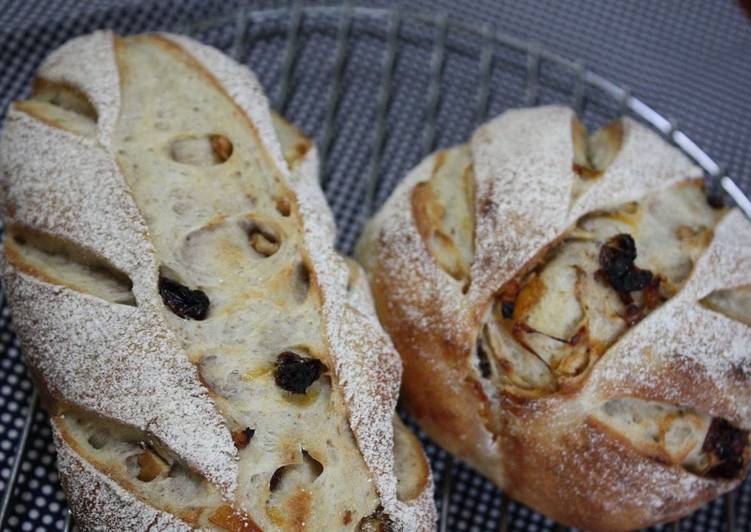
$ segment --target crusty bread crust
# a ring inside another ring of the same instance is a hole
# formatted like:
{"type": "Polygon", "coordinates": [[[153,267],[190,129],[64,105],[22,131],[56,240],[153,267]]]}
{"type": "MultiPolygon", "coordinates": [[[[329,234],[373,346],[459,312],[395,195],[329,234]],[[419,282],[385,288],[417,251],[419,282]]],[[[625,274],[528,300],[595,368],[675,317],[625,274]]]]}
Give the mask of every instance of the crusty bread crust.
{"type": "Polygon", "coordinates": [[[52,423],[54,440],[57,451],[57,463],[61,474],[61,481],[72,512],[76,517],[77,525],[83,530],[101,531],[122,530],[163,530],[186,531],[192,528],[172,514],[154,508],[138,498],[131,492],[121,486],[107,475],[90,464],[71,445],[62,435],[54,417],[52,423]]]}
{"type": "MultiPolygon", "coordinates": [[[[24,353],[57,416],[72,407],[137,429],[166,446],[169,452],[214,485],[226,500],[233,501],[238,485],[238,451],[212,397],[163,314],[163,303],[157,290],[160,263],[146,223],[112,151],[121,104],[122,71],[116,57],[116,37],[109,31],[75,39],[53,53],[38,71],[41,79],[84,95],[96,113],[96,128],[91,136],[86,122],[63,114],[60,120],[41,120],[35,105],[16,104],[9,111],[1,141],[2,207],[7,226],[57,239],[71,248],[102,259],[89,271],[112,267],[132,280],[132,301],[113,302],[73,289],[66,280],[37,274],[10,246],[3,267],[4,284],[24,353]]],[[[428,467],[413,469],[420,492],[407,502],[398,499],[392,422],[402,373],[397,353],[375,317],[364,274],[353,290],[347,288],[350,269],[333,248],[334,221],[317,181],[317,155],[307,142],[300,142],[295,149],[283,154],[261,86],[249,71],[213,49],[181,36],[162,35],[149,38],[188,54],[196,71],[204,71],[235,104],[239,115],[248,121],[261,148],[259,153],[288,189],[302,224],[302,247],[311,271],[311,283],[321,301],[322,324],[333,388],[347,408],[344,412],[380,502],[381,510],[396,527],[406,530],[431,530],[436,519],[428,467]]],[[[186,523],[151,506],[78,454],[54,419],[61,477],[77,520],[86,529],[183,529],[186,523]]],[[[354,528],[358,522],[342,523],[342,528],[354,528]]],[[[426,459],[418,447],[414,453],[426,459]]]]}
{"type": "Polygon", "coordinates": [[[626,530],[675,519],[738,484],[741,479],[725,480],[700,477],[676,465],[664,465],[640,453],[592,416],[593,410],[610,398],[633,397],[670,403],[726,419],[742,430],[751,429],[751,363],[746,347],[751,341],[751,328],[699,303],[714,290],[751,285],[751,226],[738,210],[729,212],[715,228],[715,236],[679,293],[616,341],[575,386],[535,398],[506,393],[482,381],[472,361],[478,336],[496,293],[523,268],[543,257],[560,236],[585,214],[618,206],[702,175],[699,169],[648,129],[626,118],[616,130],[619,153],[598,179],[580,180],[573,167],[572,111],[558,106],[508,111],[477,130],[469,144],[474,174],[474,253],[469,280],[453,278],[438,262],[418,230],[423,209],[414,208],[416,186],[432,179],[445,156],[431,154],[407,176],[368,225],[357,247],[357,256],[368,272],[379,316],[401,354],[404,362],[404,401],[423,429],[442,446],[469,463],[514,497],[564,524],[595,530],[626,530]]]}

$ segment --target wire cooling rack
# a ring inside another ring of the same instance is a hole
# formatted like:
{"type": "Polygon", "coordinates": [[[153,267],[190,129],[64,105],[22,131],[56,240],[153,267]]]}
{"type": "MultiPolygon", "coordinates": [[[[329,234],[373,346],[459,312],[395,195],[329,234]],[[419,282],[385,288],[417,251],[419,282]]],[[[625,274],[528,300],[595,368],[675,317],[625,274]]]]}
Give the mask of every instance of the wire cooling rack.
{"type": "MultiPolygon", "coordinates": [[[[321,153],[321,182],[340,226],[337,244],[345,253],[351,251],[363,223],[385,199],[401,177],[423,157],[434,149],[465,141],[476,125],[510,107],[561,102],[572,106],[587,125],[593,128],[625,114],[647,123],[690,156],[706,173],[709,185],[718,193],[721,189],[751,218],[751,203],[739,187],[708,154],[701,150],[672,120],[665,118],[629,91],[586,69],[580,62],[568,60],[535,44],[496,31],[490,25],[468,26],[439,13],[434,14],[345,6],[331,7],[295,5],[291,8],[243,11],[190,24],[165,24],[161,29],[185,33],[220,48],[253,69],[265,87],[274,107],[316,138],[321,153]]],[[[25,414],[16,424],[19,434],[11,467],[3,471],[5,487],[0,505],[0,529],[7,530],[41,530],[75,528],[63,502],[55,474],[35,474],[52,467],[54,460],[47,419],[38,407],[37,393],[32,391],[25,414]],[[43,521],[25,510],[33,489],[55,496],[43,521]]],[[[456,461],[420,434],[433,466],[441,531],[564,530],[561,526],[508,499],[489,482],[456,461]]],[[[650,530],[751,530],[751,482],[747,480],[740,488],[678,522],[657,526],[650,530]]],[[[3,307],[0,324],[5,327],[10,313],[3,307]]]]}

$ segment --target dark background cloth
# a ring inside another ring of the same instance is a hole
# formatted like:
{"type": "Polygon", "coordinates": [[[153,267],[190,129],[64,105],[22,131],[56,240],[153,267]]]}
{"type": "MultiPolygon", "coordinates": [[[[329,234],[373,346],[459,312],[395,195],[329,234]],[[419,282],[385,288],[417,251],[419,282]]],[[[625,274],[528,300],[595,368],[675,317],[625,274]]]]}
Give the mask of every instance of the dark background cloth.
{"type": "MultiPolygon", "coordinates": [[[[586,67],[624,87],[675,122],[748,191],[751,185],[751,22],[740,5],[729,0],[530,1],[486,0],[410,0],[403,2],[377,0],[367,5],[449,13],[450,19],[477,25],[487,23],[498,31],[541,44],[563,56],[581,61],[586,67]]],[[[232,0],[35,0],[0,0],[0,119],[10,101],[24,95],[34,71],[45,55],[70,37],[104,27],[128,33],[158,29],[176,29],[191,21],[206,20],[247,9],[270,9],[285,3],[232,0]]],[[[363,102],[372,102],[383,46],[364,26],[356,28],[363,36],[353,44],[345,78],[347,86],[336,121],[338,139],[331,150],[331,172],[325,189],[340,228],[338,247],[349,252],[360,228],[363,187],[356,180],[367,173],[373,108],[363,102]]],[[[396,182],[424,153],[418,145],[422,117],[413,110],[424,105],[430,50],[409,45],[400,54],[394,77],[395,88],[384,150],[383,183],[376,200],[382,201],[396,182]]],[[[36,413],[8,521],[8,530],[59,530],[64,526],[65,506],[54,468],[54,450],[45,413],[36,413]]],[[[491,484],[459,464],[454,471],[454,490],[448,502],[449,530],[494,530],[506,503],[509,530],[554,530],[554,523],[517,504],[505,501],[491,484]]],[[[20,436],[31,388],[10,323],[10,311],[4,304],[0,310],[0,492],[4,491],[20,436]]],[[[298,60],[296,90],[287,107],[288,115],[319,141],[330,77],[315,61],[332,55],[334,36],[324,33],[308,40],[298,60]]],[[[447,61],[436,143],[441,147],[465,140],[473,120],[467,94],[474,88],[477,66],[454,55],[447,61]]],[[[284,44],[283,33],[271,34],[244,57],[267,88],[273,88],[279,76],[278,55],[284,44]]],[[[514,99],[522,90],[523,70],[514,77],[494,73],[493,82],[499,93],[491,97],[491,114],[524,101],[514,99]]],[[[718,499],[681,524],[681,530],[723,530],[725,503],[718,499]]],[[[745,482],[734,500],[739,530],[751,530],[751,482],[745,482]]],[[[447,456],[430,442],[425,442],[439,487],[447,466],[447,456]]],[[[204,37],[225,50],[232,47],[233,22],[204,37]]],[[[319,22],[330,29],[337,26],[323,17],[319,22]]]]}
{"type": "MultiPolygon", "coordinates": [[[[751,21],[739,2],[731,0],[529,0],[377,0],[355,4],[448,12],[454,18],[473,23],[488,22],[501,32],[536,41],[568,58],[581,60],[586,67],[627,88],[662,114],[672,119],[746,188],[751,181],[751,21]]],[[[4,99],[14,87],[8,85],[7,76],[13,75],[18,62],[40,58],[30,50],[13,50],[11,34],[21,34],[34,28],[60,24],[64,20],[74,21],[92,13],[100,13],[102,22],[113,12],[140,12],[145,18],[152,9],[171,19],[201,18],[235,10],[240,6],[271,7],[287,3],[232,0],[179,1],[163,0],[4,0],[0,2],[1,76],[0,94],[4,99]]],[[[41,37],[40,50],[46,42],[41,37]]]]}

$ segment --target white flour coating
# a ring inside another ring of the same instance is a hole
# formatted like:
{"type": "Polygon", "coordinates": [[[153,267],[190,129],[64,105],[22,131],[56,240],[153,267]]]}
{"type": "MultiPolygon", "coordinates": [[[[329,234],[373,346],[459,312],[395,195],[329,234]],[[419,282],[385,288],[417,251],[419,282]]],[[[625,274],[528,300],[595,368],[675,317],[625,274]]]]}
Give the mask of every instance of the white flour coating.
{"type": "Polygon", "coordinates": [[[167,35],[194,56],[219,82],[245,112],[258,130],[262,142],[272,156],[275,167],[295,195],[303,222],[303,245],[322,296],[326,338],[336,378],[341,386],[352,430],[363,457],[371,473],[384,510],[407,530],[431,530],[435,519],[431,497],[432,489],[428,489],[410,506],[397,500],[394,466],[392,417],[395,411],[401,377],[401,366],[397,352],[376,319],[371,299],[366,307],[358,309],[348,303],[346,290],[349,270],[344,260],[334,251],[335,230],[332,215],[317,181],[318,161],[315,149],[310,150],[295,173],[291,174],[282,156],[271,121],[267,100],[253,74],[215,50],[185,38],[167,35]]]}
{"type": "Polygon", "coordinates": [[[591,384],[595,386],[614,386],[620,395],[630,395],[639,390],[648,389],[653,398],[696,408],[727,419],[745,429],[751,428],[751,386],[747,383],[739,383],[735,372],[751,373],[751,358],[748,353],[751,342],[751,327],[704,306],[699,301],[715,290],[751,285],[751,226],[741,212],[735,208],[715,227],[715,238],[699,260],[691,276],[682,290],[617,342],[598,363],[591,377],[591,384]],[[684,371],[689,382],[697,378],[698,367],[722,396],[711,393],[697,394],[693,387],[675,386],[657,369],[673,363],[677,366],[672,372],[684,371]]]}
{"type": "MultiPolygon", "coordinates": [[[[146,226],[128,191],[116,165],[106,150],[91,140],[51,126],[15,108],[11,108],[5,123],[0,154],[0,167],[4,172],[2,179],[5,223],[30,227],[62,237],[92,251],[131,276],[147,276],[149,270],[156,271],[156,260],[153,248],[146,238],[146,226]],[[29,157],[29,153],[37,153],[37,157],[29,157]]],[[[146,297],[145,293],[136,293],[136,297],[146,297]]]]}
{"type": "Polygon", "coordinates": [[[48,284],[15,270],[9,263],[4,271],[6,295],[13,309],[14,325],[23,345],[24,355],[42,378],[52,396],[149,432],[162,441],[189,464],[219,486],[228,494],[234,491],[236,481],[235,448],[225,446],[226,430],[207,393],[196,377],[196,371],[166,328],[157,326],[162,322],[155,308],[145,305],[138,307],[114,304],[58,286],[48,284]]]}
{"type": "MultiPolygon", "coordinates": [[[[107,147],[53,127],[11,108],[0,144],[0,164],[6,225],[19,224],[67,239],[104,258],[130,276],[138,308],[124,308],[27,278],[8,263],[4,270],[5,283],[24,351],[35,354],[35,366],[45,384],[58,387],[65,401],[99,407],[120,421],[163,437],[167,445],[202,475],[216,484],[225,496],[231,496],[237,485],[236,449],[222,419],[173,332],[168,329],[158,309],[162,304],[157,289],[157,260],[147,236],[146,225],[107,147]],[[119,343],[101,332],[118,325],[124,336],[119,343]],[[128,408],[126,399],[138,383],[149,391],[142,396],[131,396],[132,408],[128,408]],[[121,386],[94,395],[91,389],[101,387],[117,378],[121,386]],[[90,357],[92,353],[109,358],[114,366],[96,365],[90,357]],[[138,344],[154,352],[131,351],[138,344]],[[154,359],[139,361],[134,355],[150,355],[154,359]],[[55,327],[66,322],[68,328],[55,332],[55,327]],[[126,325],[123,313],[134,313],[126,325]],[[45,334],[36,331],[45,330],[50,342],[44,342],[45,334]],[[49,303],[53,296],[60,306],[49,303]],[[185,386],[181,393],[174,388],[185,386]],[[108,406],[104,398],[113,399],[108,406]]],[[[118,94],[85,94],[98,108],[100,118],[119,115],[119,83],[113,57],[102,62],[101,72],[95,63],[88,65],[97,81],[91,85],[77,84],[79,90],[114,91],[118,94]]],[[[72,49],[80,57],[97,58],[103,39],[110,41],[103,48],[113,54],[112,33],[99,32],[90,39],[79,38],[72,49]]],[[[67,80],[63,68],[75,67],[54,53],[50,68],[46,61],[41,67],[53,81],[72,84],[79,78],[67,80]]],[[[111,139],[111,131],[98,139],[111,139]]]]}
{"type": "Polygon", "coordinates": [[[661,512],[681,497],[681,493],[696,493],[702,491],[712,491],[731,488],[732,483],[702,478],[688,473],[678,467],[667,467],[653,460],[647,460],[625,449],[609,435],[589,427],[585,431],[584,439],[586,447],[578,449],[576,453],[568,453],[561,458],[569,471],[578,470],[578,477],[589,479],[585,485],[580,482],[570,482],[566,476],[560,476],[561,490],[570,490],[583,500],[595,496],[603,512],[612,513],[628,508],[638,512],[642,508],[652,508],[657,512],[661,512]],[[584,454],[593,453],[602,457],[593,470],[588,468],[591,463],[584,454]]]}
{"type": "Polygon", "coordinates": [[[322,197],[318,199],[315,190],[319,188],[313,171],[317,162],[310,158],[300,166],[300,178],[293,184],[304,222],[304,238],[323,298],[323,312],[330,352],[349,412],[349,419],[359,447],[371,472],[384,509],[394,520],[401,523],[405,530],[432,530],[436,518],[431,497],[432,489],[427,489],[410,505],[396,499],[396,479],[394,475],[393,430],[392,420],[398,396],[402,369],[396,350],[376,319],[373,303],[363,274],[347,294],[349,270],[344,260],[331,247],[331,235],[326,233],[322,197]]]}
{"type": "Polygon", "coordinates": [[[192,530],[185,523],[171,514],[157,510],[141,501],[129,492],[81,458],[68,444],[60,434],[59,430],[52,420],[53,437],[57,453],[57,465],[60,470],[68,472],[61,478],[68,500],[77,518],[79,526],[84,526],[88,530],[110,531],[115,530],[147,530],[157,532],[175,532],[192,530]],[[93,522],[87,522],[93,516],[93,522]]]}
{"type": "Polygon", "coordinates": [[[594,179],[590,187],[575,201],[572,209],[568,212],[566,226],[571,225],[582,216],[592,211],[622,204],[639,199],[648,191],[661,190],[679,181],[702,177],[702,171],[694,164],[677,148],[668,144],[655,136],[653,132],[625,116],[622,120],[624,135],[624,142],[615,160],[608,166],[605,179],[594,179]]]}
{"type": "MultiPolygon", "coordinates": [[[[20,336],[29,339],[24,350],[54,391],[68,401],[153,433],[230,498],[237,481],[236,451],[226,428],[182,349],[158,312],[157,261],[144,222],[110,154],[112,133],[119,113],[119,84],[111,32],[101,32],[75,40],[53,56],[41,68],[43,78],[77,87],[91,100],[99,115],[98,144],[49,126],[11,109],[0,148],[7,221],[43,230],[70,240],[103,257],[131,277],[138,307],[116,305],[33,279],[6,265],[5,277],[20,336]],[[34,335],[41,322],[45,332],[34,335]],[[40,154],[27,159],[28,152],[40,154]]],[[[398,394],[401,367],[398,355],[373,315],[372,302],[358,287],[351,303],[369,303],[358,311],[347,300],[348,267],[333,249],[335,230],[332,216],[316,180],[317,160],[312,151],[295,175],[290,175],[274,132],[265,96],[255,76],[217,51],[180,36],[163,35],[188,51],[212,74],[249,117],[283,181],[294,191],[304,220],[304,243],[322,296],[327,338],[336,378],[340,382],[355,437],[386,511],[404,530],[431,530],[435,520],[431,484],[410,506],[397,500],[394,468],[392,419],[398,394]]],[[[86,478],[102,483],[101,475],[80,460],[68,446],[59,447],[61,469],[87,470],[86,478]]],[[[99,507],[134,498],[108,480],[106,492],[90,495],[99,507]]],[[[137,528],[164,515],[143,504],[139,510],[117,514],[137,528]]],[[[85,490],[77,481],[69,480],[69,492],[85,490]]],[[[167,530],[174,524],[165,520],[167,530]]]]}
{"type": "MultiPolygon", "coordinates": [[[[415,167],[397,187],[384,206],[369,223],[358,246],[358,259],[365,253],[376,255],[372,250],[385,250],[377,258],[383,262],[381,268],[396,279],[403,280],[394,282],[395,294],[411,323],[415,324],[416,338],[423,331],[440,330],[458,343],[466,341],[463,335],[467,325],[463,320],[468,316],[468,308],[461,292],[461,284],[440,267],[430,254],[416,227],[412,207],[412,192],[418,184],[430,180],[436,156],[432,154],[415,167]],[[429,306],[442,309],[441,316],[427,315],[421,310],[429,306]]],[[[366,269],[372,272],[372,268],[366,264],[366,269]]]]}
{"type": "Polygon", "coordinates": [[[496,290],[547,244],[556,238],[585,213],[606,208],[639,198],[648,191],[667,187],[679,180],[701,175],[700,171],[675,148],[656,138],[655,134],[629,119],[624,119],[625,143],[604,178],[596,180],[569,208],[571,192],[577,176],[573,171],[572,111],[564,107],[551,106],[509,111],[479,128],[470,141],[475,174],[475,257],[471,267],[471,284],[466,297],[461,292],[461,284],[438,266],[419,235],[413,216],[411,197],[416,185],[431,178],[435,155],[428,156],[402,181],[365,229],[358,252],[370,272],[376,260],[382,261],[379,268],[404,281],[392,283],[402,309],[420,331],[441,329],[441,334],[461,343],[466,341],[466,326],[482,318],[488,300],[496,290]],[[427,314],[422,310],[429,307],[441,309],[439,314],[427,314]]]}
{"type": "Polygon", "coordinates": [[[92,34],[72,39],[49,55],[39,69],[37,77],[50,81],[70,85],[77,89],[87,96],[98,113],[98,139],[101,146],[110,147],[112,136],[120,108],[119,75],[114,55],[114,44],[111,31],[98,31],[92,34]]]}
{"type": "Polygon", "coordinates": [[[515,110],[507,112],[479,128],[472,137],[470,145],[475,172],[476,193],[475,208],[475,259],[471,268],[472,281],[468,295],[473,304],[483,305],[485,300],[546,244],[554,239],[565,226],[573,174],[571,170],[573,147],[571,135],[571,111],[561,106],[528,110],[515,110]]]}
{"type": "Polygon", "coordinates": [[[665,188],[678,181],[701,176],[701,172],[682,154],[646,128],[627,118],[623,119],[624,143],[618,155],[602,178],[594,180],[582,195],[571,204],[572,189],[578,177],[572,169],[573,145],[571,126],[574,113],[568,108],[557,105],[509,111],[479,128],[472,137],[470,144],[475,169],[477,197],[475,204],[476,210],[475,259],[472,266],[472,283],[468,296],[473,305],[484,306],[489,297],[539,251],[586,213],[607,208],[640,198],[648,192],[665,188]]]}

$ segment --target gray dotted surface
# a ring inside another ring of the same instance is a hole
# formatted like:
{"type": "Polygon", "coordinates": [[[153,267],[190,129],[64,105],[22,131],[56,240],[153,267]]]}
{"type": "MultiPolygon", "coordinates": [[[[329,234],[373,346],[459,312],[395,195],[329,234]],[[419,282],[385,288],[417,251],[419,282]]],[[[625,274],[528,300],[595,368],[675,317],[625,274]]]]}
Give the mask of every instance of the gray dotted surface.
{"type": "MultiPolygon", "coordinates": [[[[409,6],[451,12],[451,18],[492,22],[497,29],[522,37],[535,39],[564,56],[581,59],[593,70],[629,88],[664,115],[676,118],[683,129],[748,189],[751,128],[751,28],[738,7],[730,1],[524,2],[462,2],[411,0],[409,6]]],[[[14,99],[24,95],[34,70],[45,54],[71,37],[105,27],[126,33],[157,29],[179,30],[191,21],[209,20],[246,6],[273,8],[274,2],[146,0],[81,2],[43,0],[35,2],[0,1],[0,113],[14,99]]],[[[325,188],[339,225],[338,247],[350,252],[361,226],[373,145],[373,125],[377,117],[377,99],[382,73],[386,19],[357,16],[353,22],[329,162],[326,167],[325,188]]],[[[382,203],[398,180],[425,154],[422,139],[431,74],[430,65],[435,29],[427,24],[406,23],[402,26],[392,82],[376,204],[382,203]]],[[[337,18],[322,15],[305,17],[285,114],[320,142],[329,97],[337,18]]],[[[48,422],[43,411],[35,415],[6,530],[62,530],[66,508],[58,483],[48,422]]],[[[465,140],[476,123],[479,39],[452,29],[448,35],[434,147],[446,146],[465,140]]],[[[459,463],[453,470],[454,487],[448,500],[448,530],[473,531],[496,530],[502,514],[507,514],[508,530],[554,530],[555,523],[505,498],[488,482],[459,463]]],[[[0,320],[0,491],[4,491],[22,428],[31,389],[12,329],[8,307],[2,306],[0,320]]],[[[250,43],[239,58],[257,73],[272,99],[280,80],[287,19],[277,16],[247,29],[250,43]]],[[[524,103],[526,55],[515,49],[495,48],[488,112],[492,114],[524,103]]],[[[542,64],[540,102],[570,102],[571,76],[552,65],[542,64]]],[[[724,530],[725,503],[719,499],[680,523],[680,530],[724,530]]],[[[230,53],[236,29],[236,16],[195,36],[230,53]]],[[[618,107],[601,95],[591,91],[584,117],[593,125],[615,117],[618,107]]],[[[750,530],[751,484],[747,481],[737,492],[734,500],[739,530],[750,530]]],[[[449,461],[445,453],[423,437],[440,488],[449,461]]]]}

